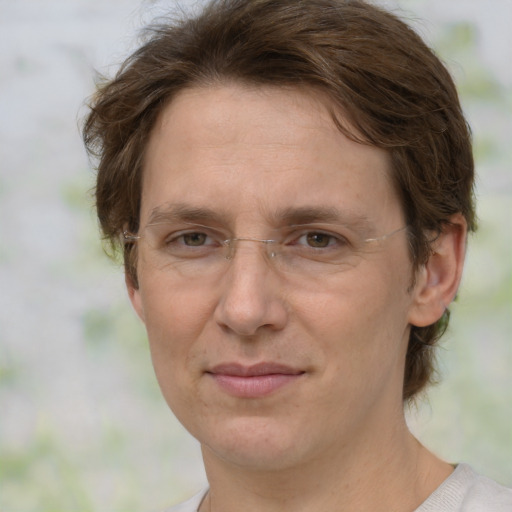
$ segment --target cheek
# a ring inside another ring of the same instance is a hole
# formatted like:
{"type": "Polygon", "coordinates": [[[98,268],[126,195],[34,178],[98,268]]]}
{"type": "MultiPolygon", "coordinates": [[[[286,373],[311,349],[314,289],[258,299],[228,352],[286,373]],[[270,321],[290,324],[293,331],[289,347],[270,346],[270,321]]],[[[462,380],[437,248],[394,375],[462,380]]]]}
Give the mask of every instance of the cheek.
{"type": "Polygon", "coordinates": [[[372,375],[387,370],[386,366],[394,365],[397,358],[401,358],[406,342],[408,325],[407,318],[409,299],[406,282],[396,276],[400,275],[390,266],[387,272],[355,272],[351,275],[344,275],[337,286],[333,286],[325,293],[309,293],[303,297],[302,304],[296,308],[296,317],[308,334],[310,339],[314,339],[319,345],[333,378],[341,372],[349,377],[343,381],[356,383],[363,374],[365,379],[372,375]]]}
{"type": "Polygon", "coordinates": [[[172,341],[177,338],[186,344],[189,338],[193,339],[196,331],[200,330],[205,322],[212,312],[211,302],[207,288],[200,286],[193,286],[189,283],[183,283],[171,282],[161,275],[150,276],[146,274],[140,282],[140,294],[145,313],[145,321],[148,334],[151,333],[150,342],[163,343],[167,345],[176,345],[172,341]]]}
{"type": "Polygon", "coordinates": [[[197,341],[203,339],[201,335],[213,313],[211,305],[204,288],[200,291],[189,287],[173,287],[165,284],[165,280],[145,278],[140,283],[140,294],[145,313],[145,322],[153,364],[158,381],[166,398],[179,383],[188,376],[195,376],[191,369],[201,356],[202,348],[197,341]]]}

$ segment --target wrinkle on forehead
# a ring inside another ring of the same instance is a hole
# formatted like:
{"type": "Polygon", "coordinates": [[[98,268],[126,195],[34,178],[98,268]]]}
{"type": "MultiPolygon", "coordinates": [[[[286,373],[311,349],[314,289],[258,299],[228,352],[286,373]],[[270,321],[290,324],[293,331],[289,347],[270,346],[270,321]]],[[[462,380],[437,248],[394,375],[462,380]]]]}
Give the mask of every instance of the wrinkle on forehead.
{"type": "MultiPolygon", "coordinates": [[[[338,106],[333,105],[325,92],[312,86],[290,86],[265,84],[264,85],[240,83],[235,81],[206,85],[195,85],[179,91],[162,110],[156,121],[153,132],[164,131],[169,124],[174,122],[173,118],[179,110],[178,103],[184,103],[193,106],[202,100],[206,91],[217,94],[218,101],[212,101],[207,104],[208,116],[206,120],[203,110],[186,109],[186,116],[197,128],[208,132],[210,143],[203,144],[205,148],[222,146],[227,143],[242,143],[246,142],[252,146],[257,146],[261,144],[253,138],[246,140],[247,135],[239,130],[226,131],[226,126],[235,126],[238,119],[246,115],[247,103],[264,102],[272,106],[272,110],[261,110],[256,113],[252,112],[251,123],[252,127],[260,127],[263,136],[271,134],[276,120],[276,114],[284,113],[290,115],[294,109],[297,113],[305,107],[309,109],[313,106],[316,113],[315,117],[309,119],[302,116],[293,115],[293,124],[309,131],[319,131],[332,132],[333,128],[341,132],[332,118],[334,112],[337,119],[343,119],[343,125],[349,125],[346,117],[338,106]],[[224,100],[236,102],[238,106],[236,111],[223,109],[224,100]],[[286,102],[280,101],[276,93],[285,94],[286,102]]],[[[261,145],[267,148],[293,146],[297,146],[295,138],[290,133],[289,144],[286,139],[286,133],[280,132],[280,142],[276,142],[269,136],[261,145]]]]}
{"type": "MultiPolygon", "coordinates": [[[[352,229],[371,233],[374,226],[365,214],[352,211],[341,211],[335,207],[323,206],[289,206],[289,207],[274,209],[266,208],[267,212],[263,214],[265,220],[271,228],[312,224],[317,223],[324,223],[348,226],[352,229]]],[[[183,203],[167,203],[153,209],[149,216],[147,225],[169,222],[180,222],[224,226],[232,226],[237,221],[233,217],[233,213],[223,209],[216,210],[206,207],[194,206],[183,203]]]]}
{"type": "Polygon", "coordinates": [[[278,225],[302,222],[301,217],[319,218],[316,222],[329,222],[325,209],[338,210],[332,217],[344,223],[363,223],[365,216],[376,223],[388,207],[394,208],[393,203],[399,203],[391,178],[389,153],[385,150],[365,145],[346,138],[334,124],[326,99],[316,90],[262,86],[248,87],[239,83],[209,87],[197,87],[181,91],[164,109],[150,139],[144,167],[142,223],[167,216],[186,215],[182,207],[188,208],[187,216],[191,219],[205,219],[227,226],[234,221],[234,209],[242,223],[278,225]],[[181,202],[181,212],[168,213],[181,202]]]}

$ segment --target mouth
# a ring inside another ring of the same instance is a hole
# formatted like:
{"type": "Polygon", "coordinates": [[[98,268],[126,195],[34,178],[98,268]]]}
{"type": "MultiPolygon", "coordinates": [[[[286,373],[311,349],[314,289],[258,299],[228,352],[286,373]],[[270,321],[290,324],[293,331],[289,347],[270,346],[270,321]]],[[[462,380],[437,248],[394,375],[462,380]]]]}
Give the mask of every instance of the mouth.
{"type": "Polygon", "coordinates": [[[228,363],[218,365],[206,372],[224,392],[238,398],[261,398],[270,395],[287,386],[295,382],[303,376],[306,372],[285,365],[274,363],[260,363],[256,365],[246,366],[236,363],[228,363]]]}

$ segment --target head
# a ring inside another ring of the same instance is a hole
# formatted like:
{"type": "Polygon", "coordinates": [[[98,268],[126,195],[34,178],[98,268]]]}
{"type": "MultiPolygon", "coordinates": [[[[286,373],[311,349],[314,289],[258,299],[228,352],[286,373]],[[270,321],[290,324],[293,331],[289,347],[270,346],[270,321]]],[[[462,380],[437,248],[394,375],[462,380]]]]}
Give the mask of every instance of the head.
{"type": "MultiPolygon", "coordinates": [[[[85,123],[84,138],[89,152],[98,157],[96,200],[98,215],[105,238],[115,245],[119,244],[124,229],[137,234],[139,228],[144,169],[151,135],[162,112],[182,91],[233,84],[240,86],[290,88],[319,95],[337,128],[353,142],[382,149],[389,156],[391,180],[407,226],[412,287],[416,274],[432,255],[432,244],[438,235],[448,228],[454,215],[461,214],[470,230],[475,228],[473,196],[473,163],[469,130],[463,116],[454,84],[446,68],[415,32],[395,16],[366,2],[355,0],[213,0],[198,16],[162,23],[149,29],[145,44],[126,60],[114,79],[101,85],[91,104],[91,111],[85,123]]],[[[433,378],[434,345],[447,327],[448,309],[442,317],[428,326],[411,326],[405,366],[403,400],[414,398],[433,378]]],[[[138,288],[136,245],[122,245],[126,274],[131,287],[138,288]]]]}

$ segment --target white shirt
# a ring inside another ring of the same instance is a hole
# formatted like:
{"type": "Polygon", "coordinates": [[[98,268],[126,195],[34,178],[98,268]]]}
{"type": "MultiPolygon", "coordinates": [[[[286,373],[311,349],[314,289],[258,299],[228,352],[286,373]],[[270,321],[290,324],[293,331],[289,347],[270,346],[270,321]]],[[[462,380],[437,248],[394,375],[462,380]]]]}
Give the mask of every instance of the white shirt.
{"type": "MultiPolygon", "coordinates": [[[[467,464],[459,464],[454,471],[427,499],[415,512],[512,512],[512,490],[502,486],[490,479],[479,475],[467,464]]],[[[209,490],[205,489],[187,501],[170,508],[164,512],[197,512],[200,505],[209,490]]]]}

